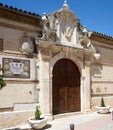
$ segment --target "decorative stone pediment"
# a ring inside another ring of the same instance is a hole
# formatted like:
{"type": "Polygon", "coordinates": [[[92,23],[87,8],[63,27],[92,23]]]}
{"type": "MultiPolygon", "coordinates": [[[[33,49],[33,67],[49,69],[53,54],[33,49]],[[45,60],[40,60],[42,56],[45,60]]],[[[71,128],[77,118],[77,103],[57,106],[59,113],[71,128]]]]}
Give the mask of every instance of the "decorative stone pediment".
{"type": "Polygon", "coordinates": [[[67,4],[64,4],[62,8],[61,9],[56,11],[49,15],[44,14],[44,16],[42,18],[44,25],[43,32],[43,36],[39,39],[50,41],[61,43],[71,43],[76,42],[75,39],[77,38],[74,38],[76,34],[76,29],[78,25],[79,21],[75,15],[69,8],[67,4]]]}
{"type": "Polygon", "coordinates": [[[45,41],[46,43],[57,44],[61,44],[65,46],[72,47],[76,48],[81,49],[85,52],[88,50],[90,53],[90,55],[94,54],[95,59],[98,60],[100,59],[100,54],[98,53],[97,52],[90,39],[90,37],[92,34],[92,32],[88,31],[85,26],[84,28],[80,23],[80,21],[73,12],[72,12],[67,4],[67,1],[64,1],[64,4],[62,8],[61,9],[54,12],[48,15],[46,14],[42,17],[43,23],[44,24],[43,29],[42,37],[38,38],[39,39],[45,41]]]}
{"type": "Polygon", "coordinates": [[[59,10],[54,13],[58,21],[59,27],[60,28],[59,31],[57,31],[58,36],[61,41],[64,42],[74,42],[74,38],[73,40],[74,34],[76,34],[76,28],[79,22],[79,21],[73,12],[69,9],[68,5],[64,5],[62,9],[59,10]]]}

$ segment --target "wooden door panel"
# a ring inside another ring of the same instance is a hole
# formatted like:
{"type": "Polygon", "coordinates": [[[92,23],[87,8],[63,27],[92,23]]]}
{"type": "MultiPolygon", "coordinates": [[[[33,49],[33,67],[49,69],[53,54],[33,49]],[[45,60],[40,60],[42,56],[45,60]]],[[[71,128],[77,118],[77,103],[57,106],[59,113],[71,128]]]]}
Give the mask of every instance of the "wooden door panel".
{"type": "Polygon", "coordinates": [[[73,64],[70,62],[68,62],[67,65],[67,72],[66,70],[67,74],[67,78],[68,76],[67,81],[67,91],[68,89],[67,97],[67,101],[68,99],[67,104],[67,110],[69,111],[73,111],[71,112],[79,110],[78,109],[78,102],[80,107],[80,101],[79,103],[80,99],[79,101],[80,95],[79,97],[80,93],[80,89],[79,80],[80,76],[78,72],[78,68],[74,66],[76,65],[74,64],[73,64]]]}
{"type": "Polygon", "coordinates": [[[55,114],[67,112],[72,112],[80,110],[80,74],[78,70],[78,69],[74,63],[69,60],[65,59],[61,59],[63,60],[59,60],[55,65],[53,71],[53,114],[55,114]]]}
{"type": "Polygon", "coordinates": [[[66,82],[65,77],[65,63],[63,62],[58,61],[60,62],[56,63],[58,64],[54,66],[53,73],[53,114],[56,114],[66,112],[66,99],[65,94],[66,96],[65,92],[66,94],[65,87],[66,82]]]}
{"type": "Polygon", "coordinates": [[[59,113],[59,99],[58,99],[59,98],[59,90],[58,87],[54,85],[54,87],[53,87],[53,112],[54,114],[58,114],[59,113]],[[58,99],[58,100],[57,99],[58,99]]]}
{"type": "Polygon", "coordinates": [[[66,112],[67,112],[67,97],[65,96],[66,94],[66,87],[65,86],[61,88],[60,89],[60,111],[61,113],[66,112]]]}
{"type": "Polygon", "coordinates": [[[75,111],[76,108],[75,107],[76,95],[74,87],[69,87],[69,85],[67,89],[68,89],[67,98],[67,107],[68,111],[75,111]]]}

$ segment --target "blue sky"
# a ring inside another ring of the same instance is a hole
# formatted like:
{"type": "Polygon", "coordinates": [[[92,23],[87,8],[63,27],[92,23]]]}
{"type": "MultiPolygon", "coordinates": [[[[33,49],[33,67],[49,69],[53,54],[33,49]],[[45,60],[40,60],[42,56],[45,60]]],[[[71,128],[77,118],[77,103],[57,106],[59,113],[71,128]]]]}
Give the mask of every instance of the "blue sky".
{"type": "MultiPolygon", "coordinates": [[[[68,4],[70,8],[80,20],[82,25],[87,27],[88,30],[92,30],[104,34],[108,35],[113,36],[113,0],[68,0],[68,4]]],[[[0,3],[6,4],[9,6],[17,7],[19,9],[25,10],[29,12],[33,12],[42,16],[45,11],[48,15],[49,14],[54,11],[59,9],[62,8],[64,1],[65,0],[0,0],[0,3]]]]}

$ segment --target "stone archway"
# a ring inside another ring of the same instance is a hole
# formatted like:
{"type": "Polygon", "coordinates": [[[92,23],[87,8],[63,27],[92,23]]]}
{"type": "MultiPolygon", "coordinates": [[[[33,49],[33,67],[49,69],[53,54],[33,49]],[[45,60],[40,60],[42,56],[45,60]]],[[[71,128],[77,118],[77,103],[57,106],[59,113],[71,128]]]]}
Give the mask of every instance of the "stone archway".
{"type": "Polygon", "coordinates": [[[81,110],[80,105],[81,107],[80,98],[80,73],[77,66],[70,60],[68,59],[61,59],[57,61],[53,68],[52,74],[53,72],[52,85],[53,89],[52,93],[53,103],[52,101],[53,114],[57,114],[70,112],[74,112],[79,111],[81,110]]]}

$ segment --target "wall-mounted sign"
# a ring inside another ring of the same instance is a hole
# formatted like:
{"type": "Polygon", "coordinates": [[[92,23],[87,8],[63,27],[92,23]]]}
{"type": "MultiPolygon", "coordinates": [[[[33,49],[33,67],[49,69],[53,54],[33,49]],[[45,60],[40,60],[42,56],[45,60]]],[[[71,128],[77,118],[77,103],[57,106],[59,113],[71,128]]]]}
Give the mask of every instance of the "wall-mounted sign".
{"type": "Polygon", "coordinates": [[[17,59],[9,58],[3,58],[3,72],[4,78],[30,78],[30,61],[28,60],[17,59]]]}

